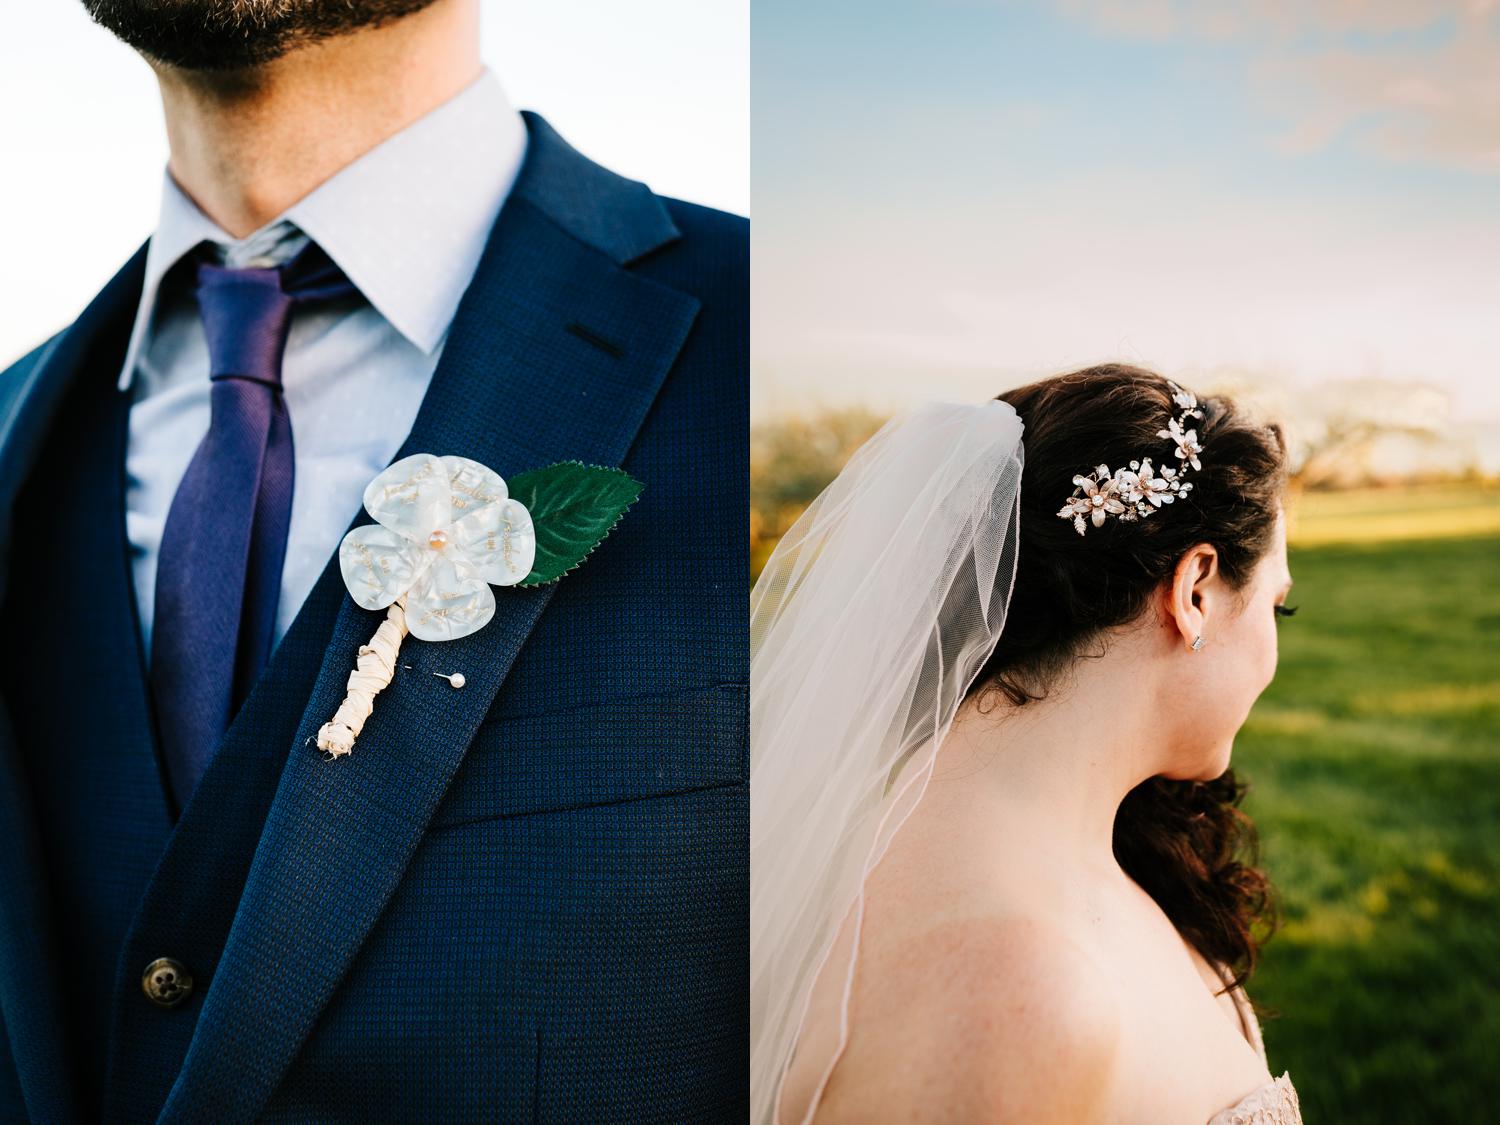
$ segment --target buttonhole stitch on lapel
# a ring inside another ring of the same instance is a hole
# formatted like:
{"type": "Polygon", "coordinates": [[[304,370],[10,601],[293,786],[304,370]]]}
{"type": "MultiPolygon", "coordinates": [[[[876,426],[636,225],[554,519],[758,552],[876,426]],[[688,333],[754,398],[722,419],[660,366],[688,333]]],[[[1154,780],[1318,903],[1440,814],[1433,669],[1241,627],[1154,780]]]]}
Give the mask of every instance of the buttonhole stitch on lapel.
{"type": "Polygon", "coordinates": [[[567,331],[616,359],[623,358],[624,350],[617,345],[601,337],[582,325],[571,321],[566,327],[567,331]]]}

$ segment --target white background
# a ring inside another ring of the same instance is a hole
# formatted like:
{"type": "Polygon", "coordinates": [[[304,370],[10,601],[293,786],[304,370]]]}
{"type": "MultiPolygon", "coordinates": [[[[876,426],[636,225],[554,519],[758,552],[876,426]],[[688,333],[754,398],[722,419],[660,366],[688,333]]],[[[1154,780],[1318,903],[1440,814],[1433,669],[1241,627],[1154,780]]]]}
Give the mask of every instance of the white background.
{"type": "MultiPolygon", "coordinates": [[[[0,6],[0,265],[0,369],[71,321],[154,227],[167,151],[155,78],[138,55],[88,19],[80,0],[3,0],[0,6]]],[[[749,206],[749,0],[482,0],[482,54],[517,107],[538,110],[576,147],[595,160],[662,193],[745,215],[749,206]]]]}

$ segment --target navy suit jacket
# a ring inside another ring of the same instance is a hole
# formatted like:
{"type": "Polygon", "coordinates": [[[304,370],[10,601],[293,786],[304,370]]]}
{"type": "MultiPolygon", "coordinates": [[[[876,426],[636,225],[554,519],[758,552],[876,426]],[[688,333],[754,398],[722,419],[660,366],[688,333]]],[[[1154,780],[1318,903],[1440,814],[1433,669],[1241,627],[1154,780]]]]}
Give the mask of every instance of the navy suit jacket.
{"type": "Polygon", "coordinates": [[[0,668],[0,1121],[71,1122],[727,1121],[747,1116],[748,986],[747,596],[748,250],[745,220],[657,195],[584,159],[530,113],[528,157],[489,239],[411,433],[400,452],[468,455],[507,476],[564,459],[621,466],[645,484],[640,499],[592,557],[554,586],[498,591],[495,619],[476,635],[440,645],[412,641],[350,757],[327,761],[310,741],[340,702],[356,653],[383,616],[353,605],[332,557],[178,819],[171,817],[139,644],[122,516],[125,399],[113,386],[142,284],[143,245],[73,324],[0,375],[0,568],[8,646],[0,668]],[[140,987],[144,966],[163,955],[184,963],[197,983],[180,1007],[154,1007],[140,987]],[[464,672],[460,691],[431,672],[464,672]]]}

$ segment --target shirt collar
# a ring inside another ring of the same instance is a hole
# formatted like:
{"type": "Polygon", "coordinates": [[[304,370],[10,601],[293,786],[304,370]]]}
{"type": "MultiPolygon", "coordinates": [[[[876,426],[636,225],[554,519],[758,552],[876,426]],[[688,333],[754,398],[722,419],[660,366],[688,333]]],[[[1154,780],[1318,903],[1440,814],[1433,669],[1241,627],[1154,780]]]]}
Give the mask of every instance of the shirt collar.
{"type": "Polygon", "coordinates": [[[141,351],[146,346],[163,277],[181,257],[204,239],[229,246],[276,241],[272,228],[290,222],[320,245],[383,317],[414,345],[430,355],[441,341],[478,264],[491,229],[521,167],[527,143],[526,126],[488,66],[468,87],[353,161],[257,231],[237,241],[196,206],[166,169],[158,224],[148,246],[142,294],[119,382],[122,391],[130,386],[141,351]]]}

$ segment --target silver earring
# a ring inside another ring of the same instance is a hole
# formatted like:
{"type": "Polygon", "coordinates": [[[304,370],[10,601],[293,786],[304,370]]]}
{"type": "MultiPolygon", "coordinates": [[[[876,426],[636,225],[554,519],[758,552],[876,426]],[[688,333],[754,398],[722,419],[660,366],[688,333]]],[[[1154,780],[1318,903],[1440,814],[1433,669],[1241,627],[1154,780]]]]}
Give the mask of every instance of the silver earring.
{"type": "Polygon", "coordinates": [[[1201,634],[1194,639],[1191,645],[1192,650],[1196,652],[1202,649],[1205,643],[1201,634]]]}

